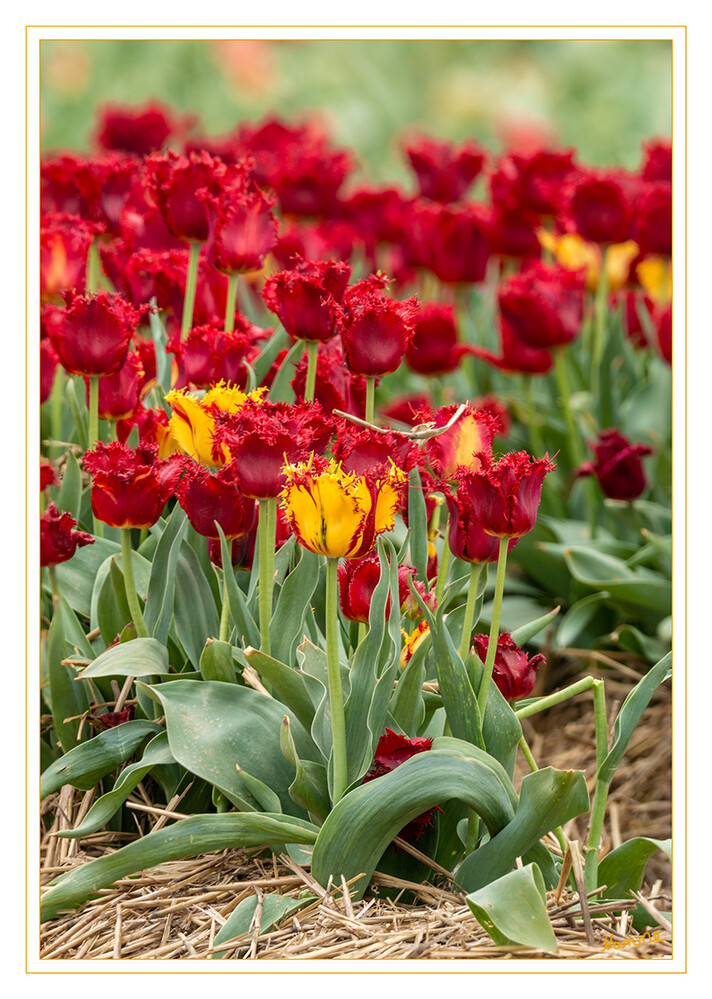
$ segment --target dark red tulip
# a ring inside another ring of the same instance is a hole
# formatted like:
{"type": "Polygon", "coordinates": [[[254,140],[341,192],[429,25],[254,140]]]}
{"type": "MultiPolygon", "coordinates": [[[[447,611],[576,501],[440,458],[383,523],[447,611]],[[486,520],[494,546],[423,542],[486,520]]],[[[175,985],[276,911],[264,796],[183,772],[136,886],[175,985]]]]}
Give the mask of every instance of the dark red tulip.
{"type": "MultiPolygon", "coordinates": [[[[513,701],[526,697],[532,692],[536,681],[536,672],[545,661],[544,655],[538,654],[531,657],[514,642],[509,633],[503,632],[498,637],[492,679],[506,700],[513,701]]],[[[472,640],[475,652],[484,664],[486,658],[490,638],[484,634],[476,634],[472,640]]]]}
{"type": "Polygon", "coordinates": [[[578,476],[595,475],[605,496],[612,499],[630,501],[642,495],[647,487],[647,479],[643,468],[642,457],[653,453],[653,448],[641,443],[632,444],[618,429],[611,428],[600,432],[597,441],[588,443],[596,458],[581,465],[577,471],[578,476]]]}
{"type": "Polygon", "coordinates": [[[50,566],[65,562],[73,557],[77,548],[95,543],[94,537],[86,532],[75,529],[77,521],[67,512],[60,512],[55,503],[50,502],[40,518],[40,566],[50,566]]]}

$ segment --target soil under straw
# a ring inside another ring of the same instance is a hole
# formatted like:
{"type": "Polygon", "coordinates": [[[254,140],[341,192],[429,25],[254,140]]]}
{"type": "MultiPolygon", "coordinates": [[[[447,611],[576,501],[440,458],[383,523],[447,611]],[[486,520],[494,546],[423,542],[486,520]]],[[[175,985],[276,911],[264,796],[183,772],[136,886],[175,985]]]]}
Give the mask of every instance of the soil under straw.
{"type": "MultiPolygon", "coordinates": [[[[546,899],[559,949],[556,954],[496,946],[472,915],[462,896],[449,890],[447,881],[436,874],[432,884],[418,886],[376,873],[372,879],[372,889],[361,902],[352,901],[341,885],[325,893],[304,869],[287,857],[258,856],[261,851],[230,850],[167,864],[116,884],[80,908],[41,926],[40,958],[48,960],[144,960],[237,958],[244,960],[429,960],[542,958],[548,960],[629,960],[670,958],[672,947],[664,916],[660,916],[659,941],[646,940],[637,946],[627,910],[615,915],[594,895],[589,901],[591,924],[589,931],[566,908],[579,902],[577,893],[566,890],[557,902],[550,891],[546,899]],[[319,899],[264,934],[258,922],[246,935],[214,951],[214,937],[242,899],[275,892],[296,897],[309,888],[319,899]],[[417,904],[411,905],[378,894],[384,889],[416,891],[417,904]],[[631,942],[618,949],[611,943],[631,942]]],[[[671,833],[671,727],[669,686],[659,688],[635,733],[611,789],[602,845],[604,853],[638,834],[664,840],[671,833]]],[[[140,787],[131,797],[140,833],[97,833],[78,840],[59,839],[51,833],[79,824],[95,794],[66,787],[42,803],[47,831],[43,834],[41,880],[44,885],[64,871],[117,848],[124,842],[170,821],[165,808],[150,801],[140,787]]],[[[595,751],[591,702],[585,695],[524,721],[524,732],[539,766],[584,769],[590,790],[594,789],[595,751]]],[[[661,912],[671,910],[671,870],[667,860],[660,851],[649,862],[642,894],[661,912]]],[[[584,672],[605,677],[610,719],[634,682],[624,663],[614,672],[593,660],[584,672]]],[[[563,827],[568,838],[585,841],[588,826],[582,817],[563,827]]],[[[577,679],[564,662],[556,662],[556,688],[577,679]]],[[[517,770],[515,786],[527,771],[517,770]]]]}

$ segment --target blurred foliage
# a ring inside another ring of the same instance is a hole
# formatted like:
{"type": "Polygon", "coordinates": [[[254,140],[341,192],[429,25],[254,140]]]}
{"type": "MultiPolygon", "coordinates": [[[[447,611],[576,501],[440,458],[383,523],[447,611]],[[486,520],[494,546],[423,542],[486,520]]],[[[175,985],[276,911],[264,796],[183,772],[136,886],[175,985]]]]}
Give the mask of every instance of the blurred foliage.
{"type": "Polygon", "coordinates": [[[513,136],[534,133],[561,145],[577,147],[580,160],[595,165],[615,164],[632,170],[639,164],[641,141],[671,132],[671,43],[663,40],[280,40],[46,40],[41,43],[41,118],[43,151],[90,148],[97,109],[105,103],[140,104],[155,98],[178,111],[198,114],[204,134],[221,135],[243,120],[255,120],[273,112],[290,119],[318,111],[336,142],[353,148],[359,158],[363,179],[403,181],[408,176],[397,145],[406,130],[415,129],[457,140],[473,136],[496,152],[507,146],[513,136]]]}

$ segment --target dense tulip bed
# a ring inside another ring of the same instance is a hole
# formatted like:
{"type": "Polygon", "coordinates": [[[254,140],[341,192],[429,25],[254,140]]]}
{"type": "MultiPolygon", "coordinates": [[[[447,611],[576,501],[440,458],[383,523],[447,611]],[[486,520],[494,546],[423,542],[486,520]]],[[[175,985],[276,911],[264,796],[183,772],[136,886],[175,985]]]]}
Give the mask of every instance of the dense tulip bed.
{"type": "MultiPolygon", "coordinates": [[[[43,898],[44,920],[72,908],[119,878],[164,861],[233,845],[288,851],[324,886],[347,880],[353,898],[363,895],[376,868],[416,882],[445,867],[495,940],[555,949],[542,892],[570,876],[574,888],[628,901],[653,851],[670,843],[638,837],[601,856],[607,791],[633,731],[657,686],[670,677],[670,580],[671,148],[663,139],[646,143],[638,170],[589,168],[571,149],[519,148],[497,154],[475,143],[411,137],[401,145],[414,181],[410,190],[359,182],[356,159],[313,122],[242,122],[228,136],[203,138],[164,107],[104,109],[91,154],[47,154],[41,165],[41,414],[42,714],[42,797],[68,784],[101,792],[71,837],[123,826],[125,800],[146,779],[160,804],[180,793],[183,818],[56,879],[43,898]],[[581,770],[558,771],[534,760],[519,721],[586,690],[593,694],[597,771],[592,800],[581,770]],[[609,726],[603,679],[590,677],[560,690],[552,673],[544,690],[537,673],[553,652],[577,647],[629,657],[642,677],[609,726]],[[578,815],[587,827],[582,876],[562,826],[578,815]],[[531,769],[516,793],[512,781],[518,752],[531,769]],[[509,915],[522,905],[532,919],[513,936],[509,915]]],[[[633,923],[641,930],[650,917],[640,908],[633,923]]]]}

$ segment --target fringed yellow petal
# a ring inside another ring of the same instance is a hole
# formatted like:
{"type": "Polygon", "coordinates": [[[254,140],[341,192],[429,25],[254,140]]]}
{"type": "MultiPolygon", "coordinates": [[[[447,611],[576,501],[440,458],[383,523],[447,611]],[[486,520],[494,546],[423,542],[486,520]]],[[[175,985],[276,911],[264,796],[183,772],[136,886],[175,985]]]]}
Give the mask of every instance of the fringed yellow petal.
{"type": "Polygon", "coordinates": [[[212,454],[214,426],[214,420],[201,401],[189,395],[183,390],[173,390],[165,395],[165,400],[174,408],[169,423],[173,439],[182,451],[208,467],[217,467],[229,458],[227,449],[223,448],[224,461],[215,461],[212,454]]]}

